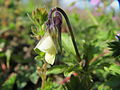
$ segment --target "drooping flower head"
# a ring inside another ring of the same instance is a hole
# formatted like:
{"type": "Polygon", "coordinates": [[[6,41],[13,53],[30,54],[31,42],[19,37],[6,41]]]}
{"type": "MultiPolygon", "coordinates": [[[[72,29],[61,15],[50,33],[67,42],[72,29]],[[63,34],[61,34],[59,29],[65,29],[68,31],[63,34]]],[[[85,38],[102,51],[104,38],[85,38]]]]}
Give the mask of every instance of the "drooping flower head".
{"type": "Polygon", "coordinates": [[[53,18],[51,14],[53,13],[50,12],[48,16],[48,21],[46,23],[46,28],[45,32],[46,32],[42,38],[38,43],[36,47],[35,48],[35,49],[39,49],[41,51],[45,53],[45,61],[50,64],[53,65],[55,60],[55,57],[58,52],[58,49],[57,49],[59,45],[57,45],[61,43],[58,43],[59,39],[59,35],[60,33],[58,32],[61,32],[62,16],[57,12],[56,11],[53,18]]]}

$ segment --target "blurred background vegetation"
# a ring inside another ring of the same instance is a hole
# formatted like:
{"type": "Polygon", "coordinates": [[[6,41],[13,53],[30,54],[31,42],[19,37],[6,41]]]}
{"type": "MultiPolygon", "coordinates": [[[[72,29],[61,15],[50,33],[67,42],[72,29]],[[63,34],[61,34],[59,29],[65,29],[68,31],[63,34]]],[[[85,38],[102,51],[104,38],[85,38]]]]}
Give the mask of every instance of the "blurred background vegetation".
{"type": "MultiPolygon", "coordinates": [[[[41,84],[41,80],[37,74],[36,71],[36,62],[34,58],[36,55],[33,49],[35,47],[37,40],[33,37],[32,36],[31,27],[33,24],[30,20],[28,16],[32,11],[38,7],[43,7],[47,8],[48,12],[52,7],[58,6],[62,7],[61,2],[58,0],[0,0],[0,86],[1,90],[36,90],[41,84]]],[[[89,9],[87,7],[83,9],[76,7],[74,7],[77,2],[72,2],[72,3],[65,7],[64,8],[69,17],[75,36],[78,46],[80,53],[81,53],[88,55],[90,60],[91,60],[90,68],[88,69],[92,70],[92,74],[94,83],[92,89],[107,90],[119,90],[120,86],[120,66],[119,68],[120,63],[118,62],[120,62],[119,58],[116,59],[111,56],[111,52],[108,51],[108,42],[115,40],[115,36],[118,32],[119,34],[120,26],[120,20],[119,15],[114,12],[105,13],[104,8],[97,6],[93,8],[89,9]]],[[[66,51],[64,55],[64,58],[60,61],[70,66],[75,64],[73,63],[76,63],[74,52],[71,45],[68,46],[70,38],[69,34],[67,34],[67,28],[65,24],[66,23],[63,23],[62,32],[64,33],[63,36],[63,43],[64,51],[66,51]]],[[[54,71],[50,70],[49,74],[54,74],[49,77],[58,78],[59,78],[54,71]]],[[[49,89],[54,87],[56,87],[55,83],[49,82],[50,87],[45,90],[55,90],[53,89],[49,89]]],[[[105,1],[107,2],[103,2],[105,6],[110,4],[112,0],[105,1]]],[[[59,70],[57,74],[61,73],[61,70],[59,73],[59,70]]],[[[52,80],[56,83],[57,81],[52,80]]],[[[71,69],[66,67],[65,67],[67,69],[71,69]]]]}

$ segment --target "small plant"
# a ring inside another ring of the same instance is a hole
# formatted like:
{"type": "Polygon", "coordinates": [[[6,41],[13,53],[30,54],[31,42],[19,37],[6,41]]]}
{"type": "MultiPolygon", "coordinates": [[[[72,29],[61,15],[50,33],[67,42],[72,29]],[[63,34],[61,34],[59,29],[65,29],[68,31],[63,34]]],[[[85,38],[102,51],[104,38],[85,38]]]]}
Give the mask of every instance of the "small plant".
{"type": "MultiPolygon", "coordinates": [[[[44,90],[71,90],[85,90],[96,89],[98,85],[100,89],[101,88],[105,86],[107,86],[107,80],[102,83],[97,83],[97,79],[102,72],[106,71],[105,76],[106,77],[111,74],[109,70],[112,70],[112,72],[116,73],[112,67],[113,66],[112,59],[110,63],[106,57],[110,57],[110,55],[107,47],[100,50],[100,46],[96,46],[96,44],[95,39],[90,41],[89,42],[89,38],[85,37],[85,40],[81,40],[82,44],[82,48],[80,51],[77,46],[77,42],[75,41],[75,37],[69,20],[68,17],[64,11],[60,8],[56,7],[56,8],[51,9],[49,13],[47,13],[46,9],[42,8],[38,8],[32,12],[32,15],[31,19],[34,23],[35,27],[32,27],[33,36],[39,41],[35,48],[34,49],[35,51],[38,55],[35,57],[37,66],[37,71],[42,80],[41,89],[44,90]],[[63,24],[62,15],[65,19],[68,27],[69,33],[71,38],[69,40],[68,45],[64,46],[68,40],[64,40],[69,37],[63,33],[62,32],[62,22],[63,24]],[[57,77],[52,76],[50,75],[57,75],[57,77]],[[80,55],[79,51],[80,52],[82,53],[80,55]],[[105,60],[107,61],[103,61],[103,59],[105,60]],[[60,81],[58,80],[56,79],[60,79],[60,81]],[[73,41],[72,42],[72,43],[69,42],[73,41]],[[66,47],[67,49],[64,48],[66,47]]],[[[90,29],[99,27],[94,25],[87,28],[85,29],[90,29]]],[[[113,43],[109,43],[109,47],[113,47],[113,43]]],[[[109,86],[109,84],[107,88],[111,88],[109,86]]]]}
{"type": "MultiPolygon", "coordinates": [[[[39,42],[35,48],[35,51],[39,53],[39,51],[44,52],[45,54],[45,61],[43,61],[44,63],[42,67],[43,68],[39,67],[39,69],[44,69],[41,71],[39,71],[39,75],[41,76],[43,84],[42,82],[42,89],[44,90],[45,87],[44,86],[46,79],[47,65],[48,64],[49,64],[53,65],[55,61],[56,54],[61,54],[62,52],[62,48],[61,33],[62,17],[61,15],[62,13],[65,18],[70,32],[71,37],[74,47],[78,61],[80,61],[80,57],[76,44],[74,36],[72,30],[69,20],[66,14],[61,8],[57,8],[51,9],[50,13],[48,14],[48,18],[47,23],[45,19],[44,21],[43,18],[47,18],[47,14],[45,9],[41,8],[39,8],[34,11],[33,11],[32,15],[32,19],[35,23],[36,24],[38,25],[33,33],[35,34],[35,31],[40,33],[44,32],[43,36],[41,40],[39,42]],[[46,30],[45,28],[43,28],[40,30],[37,28],[44,26],[42,25],[46,25],[46,30]],[[54,13],[54,16],[51,15],[54,13]],[[42,30],[44,29],[44,31],[42,30]],[[37,16],[39,17],[36,17],[37,16]]],[[[37,36],[37,33],[36,34],[37,36]]]]}
{"type": "MultiPolygon", "coordinates": [[[[58,7],[54,8],[49,11],[44,8],[37,8],[32,12],[33,8],[45,5],[45,7],[50,8],[51,6],[51,0],[26,0],[28,1],[22,0],[0,0],[0,11],[1,9],[0,16],[0,90],[24,90],[28,89],[33,90],[90,90],[119,90],[120,86],[120,34],[114,35],[119,32],[120,28],[120,21],[119,12],[115,13],[114,12],[108,13],[104,13],[108,7],[108,3],[111,7],[110,2],[112,0],[103,0],[96,4],[95,9],[85,9],[81,10],[77,8],[73,9],[73,5],[68,7],[65,11],[58,7]],[[99,7],[100,2],[101,3],[104,3],[104,7],[99,7]]],[[[93,4],[92,1],[94,0],[91,0],[91,4],[93,4]]],[[[78,4],[75,1],[74,4],[78,4]]],[[[53,2],[57,0],[53,0],[53,2]]]]}

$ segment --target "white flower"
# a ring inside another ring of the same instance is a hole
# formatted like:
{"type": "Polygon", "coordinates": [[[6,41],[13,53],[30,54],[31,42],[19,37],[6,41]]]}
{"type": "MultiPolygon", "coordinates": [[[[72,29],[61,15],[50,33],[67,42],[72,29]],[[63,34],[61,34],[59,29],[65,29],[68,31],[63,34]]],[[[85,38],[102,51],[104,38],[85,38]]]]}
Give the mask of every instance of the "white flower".
{"type": "Polygon", "coordinates": [[[55,56],[57,52],[54,42],[50,34],[48,33],[46,33],[44,37],[43,36],[42,40],[40,40],[35,48],[36,48],[45,53],[45,58],[46,62],[52,65],[53,65],[55,60],[55,56]]]}

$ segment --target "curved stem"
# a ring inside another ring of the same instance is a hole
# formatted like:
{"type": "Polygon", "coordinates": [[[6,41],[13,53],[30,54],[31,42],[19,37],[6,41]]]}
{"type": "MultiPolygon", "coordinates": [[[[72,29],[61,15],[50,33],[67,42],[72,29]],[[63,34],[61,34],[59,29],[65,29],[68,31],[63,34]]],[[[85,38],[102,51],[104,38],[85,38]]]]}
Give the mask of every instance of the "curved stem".
{"type": "Polygon", "coordinates": [[[56,6],[56,10],[62,13],[65,19],[70,33],[71,37],[74,47],[76,54],[77,57],[80,62],[81,60],[80,55],[78,51],[77,45],[75,41],[74,35],[72,29],[70,22],[66,14],[61,8],[57,7],[56,6]]]}
{"type": "Polygon", "coordinates": [[[61,8],[57,7],[56,8],[52,8],[48,15],[48,24],[49,22],[48,26],[50,23],[49,23],[52,19],[52,15],[55,11],[59,11],[59,12],[63,14],[61,15],[63,15],[65,19],[70,33],[73,44],[76,54],[78,61],[81,61],[80,55],[78,51],[77,45],[75,41],[74,35],[72,29],[70,22],[66,14],[61,8]]]}

